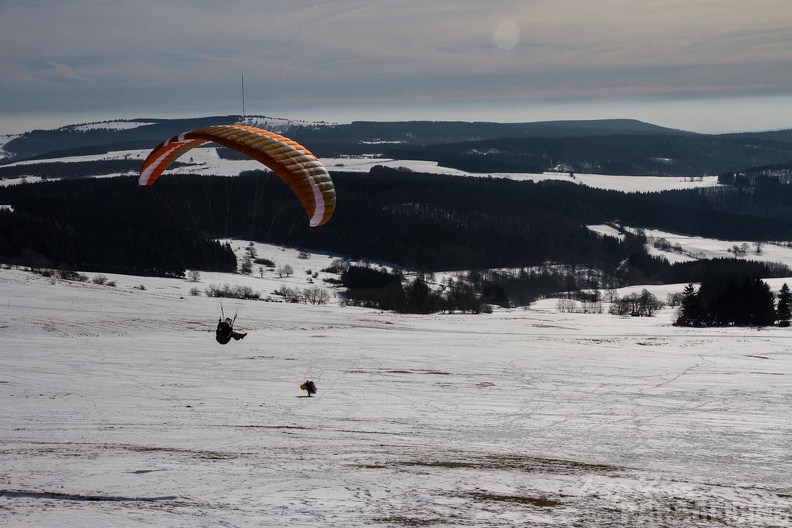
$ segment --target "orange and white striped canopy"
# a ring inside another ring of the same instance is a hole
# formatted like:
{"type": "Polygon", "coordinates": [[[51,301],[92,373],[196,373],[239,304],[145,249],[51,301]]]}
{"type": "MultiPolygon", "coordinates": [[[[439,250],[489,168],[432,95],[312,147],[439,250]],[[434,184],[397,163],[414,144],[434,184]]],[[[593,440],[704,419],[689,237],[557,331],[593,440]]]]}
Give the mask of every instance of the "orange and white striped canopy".
{"type": "Polygon", "coordinates": [[[204,127],[171,138],[154,148],[145,161],[140,172],[139,185],[151,186],[170,164],[189,150],[209,142],[213,142],[242,153],[258,161],[271,169],[288,185],[300,200],[305,209],[312,227],[323,225],[330,219],[335,208],[336,195],[333,183],[328,172],[319,160],[302,145],[276,133],[253,127],[235,124],[204,127]]]}

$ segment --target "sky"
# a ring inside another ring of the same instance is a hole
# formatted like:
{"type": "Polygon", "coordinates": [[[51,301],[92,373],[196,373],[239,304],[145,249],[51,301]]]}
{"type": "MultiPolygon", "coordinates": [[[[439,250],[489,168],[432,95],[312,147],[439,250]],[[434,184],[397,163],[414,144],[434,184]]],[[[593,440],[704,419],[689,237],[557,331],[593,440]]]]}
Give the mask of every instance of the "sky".
{"type": "Polygon", "coordinates": [[[0,133],[19,133],[33,129],[110,119],[242,114],[242,77],[244,76],[245,114],[346,123],[355,120],[444,120],[522,122],[568,119],[630,118],[698,132],[753,131],[792,128],[792,0],[475,0],[311,0],[0,0],[0,133]]]}

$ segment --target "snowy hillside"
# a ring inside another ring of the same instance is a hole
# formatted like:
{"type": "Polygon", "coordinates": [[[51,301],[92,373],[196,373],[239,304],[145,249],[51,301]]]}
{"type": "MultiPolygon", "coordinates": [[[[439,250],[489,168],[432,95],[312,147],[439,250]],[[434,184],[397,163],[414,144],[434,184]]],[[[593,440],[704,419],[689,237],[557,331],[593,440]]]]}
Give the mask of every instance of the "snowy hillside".
{"type": "MultiPolygon", "coordinates": [[[[683,235],[654,229],[646,229],[642,230],[647,237],[647,249],[650,254],[663,257],[672,263],[703,259],[730,258],[739,258],[762,262],[773,262],[784,263],[792,268],[792,248],[788,242],[763,242],[758,247],[755,241],[740,240],[736,241],[730,241],[683,235]],[[672,246],[667,249],[666,245],[672,246]]],[[[613,227],[606,225],[587,226],[592,230],[601,234],[619,238],[623,236],[613,227]]],[[[637,228],[627,228],[634,232],[637,228]]]]}
{"type": "MultiPolygon", "coordinates": [[[[718,185],[716,176],[693,179],[669,177],[634,176],[616,176],[592,174],[577,174],[573,180],[567,173],[548,173],[540,174],[518,173],[495,173],[491,174],[471,173],[440,166],[436,162],[415,160],[397,160],[372,156],[358,156],[360,157],[326,158],[320,159],[329,171],[368,172],[375,166],[409,170],[414,172],[474,177],[491,177],[525,181],[561,180],[597,188],[629,192],[653,192],[665,190],[710,187],[718,185]]],[[[170,169],[166,174],[188,174],[230,176],[237,176],[243,171],[268,169],[254,160],[234,160],[224,159],[219,156],[215,147],[195,148],[178,160],[183,166],[170,169]]],[[[103,154],[63,157],[40,160],[23,161],[7,164],[8,167],[21,166],[46,162],[79,162],[124,159],[140,160],[142,164],[150,150],[115,151],[103,154]]],[[[24,182],[38,181],[36,177],[26,176],[15,178],[7,178],[0,180],[0,185],[9,185],[24,182]]],[[[111,173],[106,176],[124,176],[128,173],[111,173]]]]}
{"type": "Polygon", "coordinates": [[[309,127],[313,128],[323,126],[334,126],[330,123],[298,120],[291,119],[252,115],[254,116],[246,116],[237,120],[237,123],[264,129],[281,134],[288,132],[291,129],[297,127],[309,127]]]}
{"type": "Polygon", "coordinates": [[[115,120],[113,121],[105,121],[65,126],[60,128],[60,130],[64,130],[84,132],[94,130],[126,130],[143,126],[154,124],[153,122],[136,120],[115,120]]]}
{"type": "MultiPolygon", "coordinates": [[[[342,306],[335,300],[323,305],[224,300],[225,314],[238,313],[237,328],[248,337],[221,347],[212,337],[222,303],[202,293],[213,284],[247,285],[266,295],[281,286],[302,287],[321,283],[333,255],[300,255],[294,250],[256,244],[257,255],[295,269],[289,278],[266,269],[248,276],[202,273],[198,281],[107,275],[116,286],[69,282],[0,268],[0,506],[0,525],[18,527],[65,526],[335,526],[784,526],[792,523],[792,456],[789,451],[792,356],[789,328],[674,328],[670,308],[649,319],[558,312],[554,300],[540,301],[530,309],[499,310],[487,315],[402,315],[342,306]],[[316,382],[319,394],[309,399],[298,387],[307,378],[316,382]]],[[[683,286],[652,288],[658,298],[683,286]]],[[[231,241],[237,253],[247,252],[247,242],[231,241]]]]}
{"type": "MultiPolygon", "coordinates": [[[[328,123],[320,122],[313,122],[283,118],[272,117],[257,115],[251,115],[243,118],[241,117],[236,121],[237,123],[266,129],[280,133],[291,128],[309,126],[307,127],[328,126],[328,123]]],[[[84,132],[96,130],[126,130],[156,124],[163,120],[154,120],[137,119],[133,120],[111,120],[63,126],[58,129],[64,131],[75,131],[84,132]]]]}
{"type": "Polygon", "coordinates": [[[17,137],[16,135],[0,135],[0,162],[10,156],[4,149],[4,147],[8,142],[17,137]]]}

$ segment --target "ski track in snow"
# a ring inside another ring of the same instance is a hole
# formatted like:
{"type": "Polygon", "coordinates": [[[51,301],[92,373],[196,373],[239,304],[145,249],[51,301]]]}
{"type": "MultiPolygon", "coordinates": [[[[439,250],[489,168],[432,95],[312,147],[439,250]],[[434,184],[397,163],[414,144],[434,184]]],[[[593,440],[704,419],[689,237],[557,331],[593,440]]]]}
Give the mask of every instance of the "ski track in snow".
{"type": "MultiPolygon", "coordinates": [[[[219,301],[187,294],[194,284],[184,280],[113,276],[117,288],[52,280],[21,271],[2,269],[0,277],[0,522],[4,526],[313,526],[322,523],[332,526],[792,526],[792,420],[792,341],[789,329],[688,329],[671,327],[672,309],[651,318],[556,313],[554,300],[537,303],[532,309],[498,310],[489,315],[401,315],[333,305],[321,306],[226,300],[225,312],[239,311],[237,326],[250,333],[246,339],[222,347],[213,340],[219,301]],[[309,399],[297,386],[308,377],[317,383],[319,394],[309,399]]],[[[267,292],[291,279],[205,275],[203,283],[246,281],[267,292]]],[[[302,265],[317,267],[317,256],[302,265]]]]}

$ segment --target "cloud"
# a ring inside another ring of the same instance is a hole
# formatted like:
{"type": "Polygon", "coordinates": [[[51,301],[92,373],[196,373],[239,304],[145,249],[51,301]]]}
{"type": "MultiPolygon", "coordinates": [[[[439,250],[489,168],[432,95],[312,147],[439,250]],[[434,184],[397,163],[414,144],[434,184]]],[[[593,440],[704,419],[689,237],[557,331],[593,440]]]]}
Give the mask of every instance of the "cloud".
{"type": "Polygon", "coordinates": [[[658,0],[651,2],[626,2],[622,0],[496,0],[484,2],[382,0],[275,0],[271,1],[141,0],[121,4],[111,0],[0,0],[0,68],[4,73],[0,111],[58,111],[56,105],[126,107],[156,100],[158,111],[179,111],[201,98],[204,108],[220,108],[236,99],[239,76],[244,72],[251,99],[273,107],[391,104],[453,99],[475,105],[495,101],[556,100],[560,98],[697,97],[732,95],[792,94],[792,27],[792,2],[788,0],[658,0]]]}

